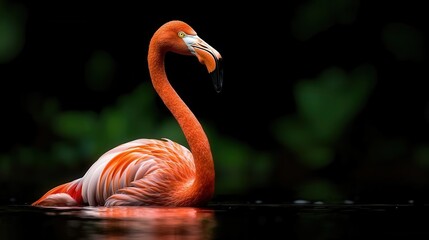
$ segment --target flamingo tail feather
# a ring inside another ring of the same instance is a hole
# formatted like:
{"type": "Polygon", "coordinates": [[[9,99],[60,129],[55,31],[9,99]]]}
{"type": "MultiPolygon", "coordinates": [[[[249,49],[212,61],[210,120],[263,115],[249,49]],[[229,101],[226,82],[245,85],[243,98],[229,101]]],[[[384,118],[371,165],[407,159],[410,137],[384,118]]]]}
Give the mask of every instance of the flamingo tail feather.
{"type": "Polygon", "coordinates": [[[78,206],[83,204],[82,195],[82,182],[80,178],[71,182],[66,183],[53,188],[46,193],[38,200],[31,204],[33,206],[78,206]]]}

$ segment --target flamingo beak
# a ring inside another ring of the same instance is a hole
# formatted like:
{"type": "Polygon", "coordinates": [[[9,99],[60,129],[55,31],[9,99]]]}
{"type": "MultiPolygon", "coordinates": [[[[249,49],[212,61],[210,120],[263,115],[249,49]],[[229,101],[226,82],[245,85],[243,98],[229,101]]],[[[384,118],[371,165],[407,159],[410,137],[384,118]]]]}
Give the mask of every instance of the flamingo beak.
{"type": "Polygon", "coordinates": [[[218,93],[222,90],[223,80],[223,61],[221,57],[219,58],[215,58],[216,67],[215,68],[210,74],[212,78],[213,84],[217,93],[218,93]]]}
{"type": "Polygon", "coordinates": [[[207,43],[196,35],[191,35],[193,36],[188,36],[184,39],[188,46],[192,54],[194,54],[198,58],[199,62],[205,65],[212,78],[213,84],[215,89],[218,93],[222,90],[223,80],[223,70],[222,57],[217,50],[212,47],[207,43]]]}

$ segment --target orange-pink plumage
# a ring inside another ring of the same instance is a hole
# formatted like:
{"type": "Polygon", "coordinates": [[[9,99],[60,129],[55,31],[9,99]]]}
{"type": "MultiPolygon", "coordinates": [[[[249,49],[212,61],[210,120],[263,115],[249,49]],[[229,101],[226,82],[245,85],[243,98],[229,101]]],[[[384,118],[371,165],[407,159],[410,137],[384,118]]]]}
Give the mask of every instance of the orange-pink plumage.
{"type": "Polygon", "coordinates": [[[215,49],[198,37],[195,31],[187,24],[181,21],[174,20],[164,24],[155,32],[149,44],[148,65],[153,86],[182,129],[189,145],[190,150],[183,146],[168,139],[139,139],[122,144],[110,150],[101,156],[88,170],[83,177],[53,188],[32,204],[34,206],[70,206],[89,205],[93,206],[140,205],[185,206],[198,206],[206,203],[212,198],[214,191],[214,180],[215,174],[212,156],[208,139],[198,120],[172,87],[165,73],[164,59],[167,52],[172,52],[184,55],[193,55],[197,57],[200,63],[204,64],[211,75],[216,90],[221,91],[223,76],[221,65],[222,57],[215,49]]]}

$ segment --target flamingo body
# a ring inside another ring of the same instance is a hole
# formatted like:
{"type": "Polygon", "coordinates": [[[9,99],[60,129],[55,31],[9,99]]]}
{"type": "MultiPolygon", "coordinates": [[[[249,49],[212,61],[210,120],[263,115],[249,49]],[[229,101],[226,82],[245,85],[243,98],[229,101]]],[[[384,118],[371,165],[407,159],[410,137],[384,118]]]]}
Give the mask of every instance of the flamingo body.
{"type": "Polygon", "coordinates": [[[184,55],[196,56],[200,63],[204,64],[211,75],[216,90],[220,91],[223,76],[220,64],[221,56],[217,51],[197,36],[195,31],[187,24],[181,21],[170,21],[159,28],[152,37],[149,47],[148,60],[150,74],[153,85],[158,94],[176,119],[181,127],[191,150],[168,139],[139,139],[122,144],[106,152],[90,167],[83,177],[53,188],[32,204],[34,206],[78,206],[82,205],[99,206],[139,205],[182,206],[198,206],[206,203],[212,198],[214,191],[214,166],[209,144],[206,134],[197,119],[171,86],[165,73],[164,60],[166,52],[172,52],[184,55]]]}

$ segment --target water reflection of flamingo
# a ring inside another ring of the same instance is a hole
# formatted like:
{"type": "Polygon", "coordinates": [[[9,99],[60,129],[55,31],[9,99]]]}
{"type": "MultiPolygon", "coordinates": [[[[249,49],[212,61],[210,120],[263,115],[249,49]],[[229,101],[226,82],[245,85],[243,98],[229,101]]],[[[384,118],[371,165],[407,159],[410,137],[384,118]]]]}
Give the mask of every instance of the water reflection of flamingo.
{"type": "MultiPolygon", "coordinates": [[[[90,206],[88,207],[61,207],[47,208],[49,215],[64,215],[74,217],[71,219],[92,220],[96,221],[80,221],[86,226],[82,232],[92,239],[193,239],[212,239],[217,223],[214,210],[210,209],[189,207],[169,207],[147,206],[128,206],[94,207],[90,206]]],[[[67,221],[74,227],[76,227],[76,221],[67,221]]]]}
{"type": "Polygon", "coordinates": [[[110,239],[109,236],[115,236],[115,239],[128,239],[132,238],[149,239],[212,239],[213,233],[216,226],[216,221],[213,210],[200,208],[178,207],[173,208],[169,207],[148,207],[118,206],[116,207],[104,207],[81,211],[81,217],[86,218],[92,218],[98,220],[95,226],[98,230],[98,235],[103,237],[103,239],[110,239]]]}
{"type": "Polygon", "coordinates": [[[149,70],[154,88],[180,125],[187,140],[191,151],[183,146],[168,139],[157,140],[153,139],[138,139],[118,146],[105,153],[92,165],[83,177],[53,188],[32,204],[34,206],[55,206],[102,205],[106,206],[123,205],[154,205],[177,206],[197,206],[207,203],[212,197],[214,190],[214,166],[208,138],[198,120],[172,87],[167,78],[164,64],[165,54],[169,52],[185,55],[193,55],[197,57],[200,63],[204,64],[212,77],[215,89],[219,92],[222,86],[223,74],[221,63],[222,57],[217,51],[199,37],[189,25],[181,21],[170,21],[159,28],[154,34],[149,44],[148,59],[149,70]]]}

